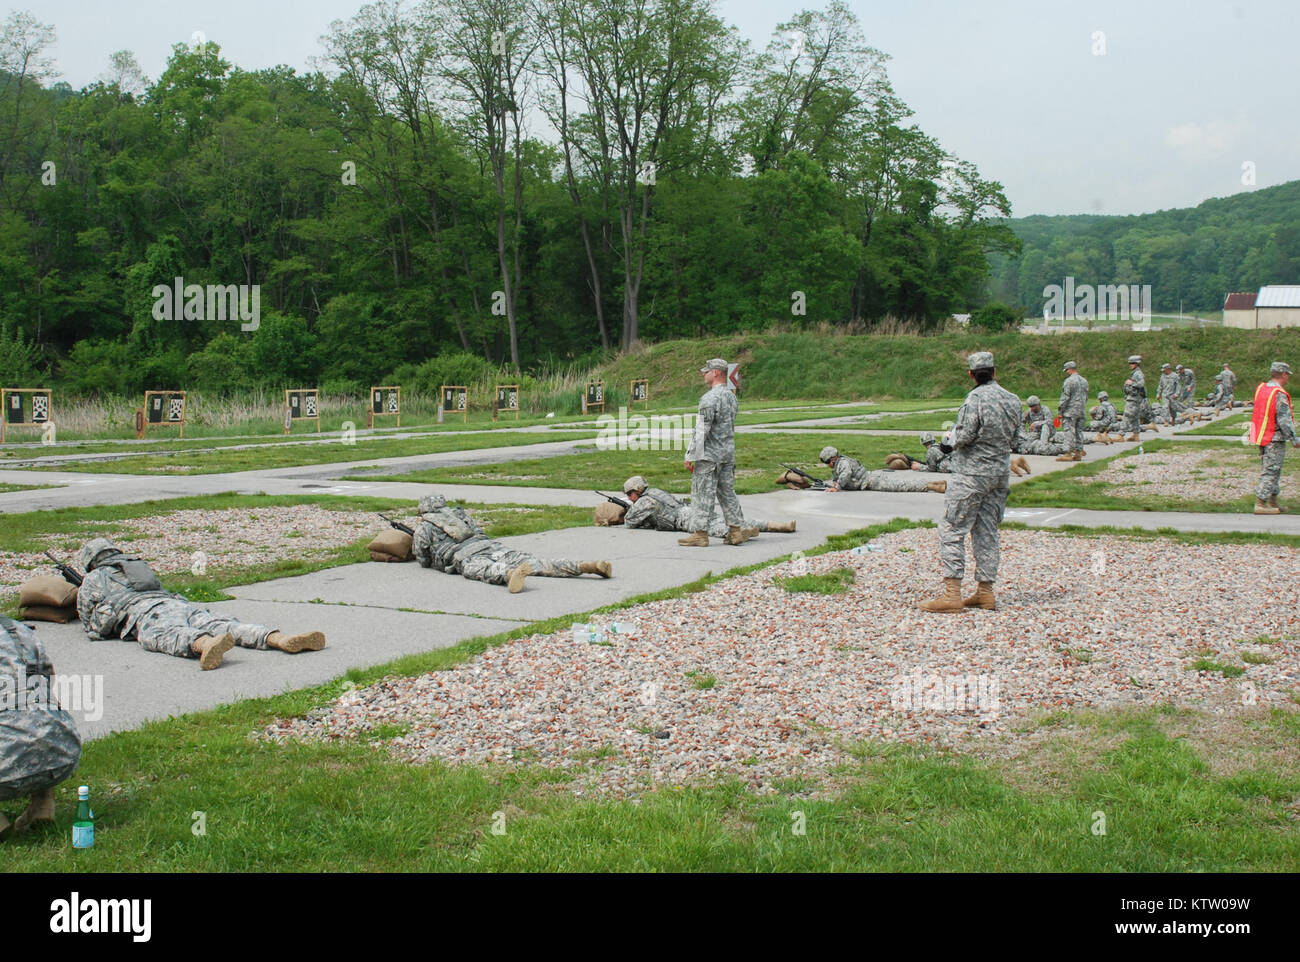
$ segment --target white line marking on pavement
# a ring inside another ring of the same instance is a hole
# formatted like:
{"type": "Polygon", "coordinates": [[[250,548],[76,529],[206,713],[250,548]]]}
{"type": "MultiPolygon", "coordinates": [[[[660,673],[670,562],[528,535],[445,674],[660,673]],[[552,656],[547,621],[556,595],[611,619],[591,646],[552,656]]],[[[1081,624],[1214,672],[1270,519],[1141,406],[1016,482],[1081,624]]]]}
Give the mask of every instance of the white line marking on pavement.
{"type": "Polygon", "coordinates": [[[1057,520],[1066,516],[1078,509],[1071,509],[1047,519],[1042,522],[1045,525],[1049,525],[1057,520]]]}

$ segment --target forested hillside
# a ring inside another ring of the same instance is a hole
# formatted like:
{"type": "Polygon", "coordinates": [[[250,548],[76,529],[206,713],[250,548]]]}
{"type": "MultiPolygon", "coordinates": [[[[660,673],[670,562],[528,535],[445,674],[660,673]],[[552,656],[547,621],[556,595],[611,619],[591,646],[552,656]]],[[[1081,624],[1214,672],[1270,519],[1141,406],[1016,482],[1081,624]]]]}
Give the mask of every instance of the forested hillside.
{"type": "Polygon", "coordinates": [[[117,52],[102,80],[79,91],[57,82],[48,57],[54,32],[29,14],[11,14],[0,32],[0,381],[53,380],[70,391],[124,393],[164,385],[226,391],[291,382],[355,388],[458,353],[526,369],[665,338],[729,334],[779,321],[795,326],[902,318],[926,328],[987,295],[990,251],[1015,250],[1003,189],[908,122],[910,111],[889,88],[885,54],[871,47],[854,17],[839,0],[782,24],[764,51],[751,50],[704,0],[428,0],[368,5],[321,38],[320,71],[244,70],[223,57],[218,43],[177,44],[157,81],[144,78],[131,51],[117,52]],[[211,292],[166,317],[159,297],[188,285],[257,288],[259,313],[255,325],[213,316],[211,292]]]}
{"type": "Polygon", "coordinates": [[[1024,307],[1031,316],[1042,312],[1044,286],[1061,283],[1069,275],[1082,285],[1151,285],[1155,311],[1183,310],[1210,313],[1221,311],[1226,292],[1257,289],[1264,284],[1300,284],[1300,180],[1284,184],[1208,200],[1195,207],[1131,216],[1035,216],[1009,221],[1024,248],[1019,257],[995,257],[994,298],[1024,307]]]}

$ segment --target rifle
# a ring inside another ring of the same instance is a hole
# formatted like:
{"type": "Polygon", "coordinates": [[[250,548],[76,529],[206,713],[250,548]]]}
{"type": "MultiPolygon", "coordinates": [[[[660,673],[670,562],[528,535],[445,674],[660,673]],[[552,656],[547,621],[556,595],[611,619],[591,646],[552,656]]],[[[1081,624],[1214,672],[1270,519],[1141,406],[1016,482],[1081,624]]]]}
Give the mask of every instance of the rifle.
{"type": "Polygon", "coordinates": [[[824,490],[829,486],[829,482],[815,477],[797,468],[785,463],[778,463],[783,467],[812,483],[811,490],[824,490]]]}
{"type": "Polygon", "coordinates": [[[396,521],[388,517],[382,513],[378,513],[381,518],[389,523],[392,528],[412,536],[413,537],[415,533],[413,529],[406,525],[396,521]]]}
{"type": "Polygon", "coordinates": [[[605,498],[610,502],[615,504],[621,507],[625,510],[629,510],[632,506],[630,502],[624,500],[617,497],[593,490],[593,492],[605,498]]]}
{"type": "Polygon", "coordinates": [[[70,566],[57,560],[47,549],[44,553],[53,563],[56,568],[66,581],[74,586],[79,588],[83,582],[83,576],[70,566]]]}

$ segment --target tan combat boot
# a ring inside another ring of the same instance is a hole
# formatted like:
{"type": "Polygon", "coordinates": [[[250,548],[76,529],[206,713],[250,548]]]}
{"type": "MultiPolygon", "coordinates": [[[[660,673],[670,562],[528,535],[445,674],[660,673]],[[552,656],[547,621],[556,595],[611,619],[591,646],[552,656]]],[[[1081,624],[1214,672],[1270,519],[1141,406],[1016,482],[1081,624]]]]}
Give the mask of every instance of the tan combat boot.
{"type": "Polygon", "coordinates": [[[1019,468],[1024,475],[1028,475],[1032,473],[1030,465],[1023,456],[1018,456],[1012,463],[1019,468]]]}
{"type": "Polygon", "coordinates": [[[796,529],[796,522],[793,520],[782,522],[769,522],[768,527],[768,532],[787,533],[794,533],[796,529]]]}
{"type": "Polygon", "coordinates": [[[1278,495],[1272,495],[1268,501],[1269,506],[1278,510],[1278,513],[1286,513],[1286,509],[1282,507],[1278,504],[1278,495]]]}
{"type": "Polygon", "coordinates": [[[1253,513],[1257,515],[1273,515],[1282,513],[1280,509],[1271,505],[1257,498],[1253,513]]]}
{"type": "Polygon", "coordinates": [[[927,487],[929,491],[940,493],[946,493],[946,481],[944,480],[927,482],[927,487]]]}
{"type": "Polygon", "coordinates": [[[686,546],[696,546],[705,547],[709,546],[709,537],[706,531],[697,531],[688,537],[683,539],[678,540],[679,545],[686,546]]]}
{"type": "Polygon", "coordinates": [[[1055,460],[1059,462],[1064,462],[1077,460],[1072,453],[1067,453],[1057,456],[1055,460]]]}
{"type": "Polygon", "coordinates": [[[1135,433],[1131,434],[1123,439],[1130,442],[1135,441],[1140,441],[1139,434],[1135,433]]]}
{"type": "Polygon", "coordinates": [[[995,597],[992,587],[992,582],[980,581],[974,594],[963,601],[963,607],[976,607],[991,610],[995,609],[995,597]]]}
{"type": "Polygon", "coordinates": [[[728,545],[739,545],[756,537],[759,533],[757,528],[732,525],[728,527],[728,532],[724,539],[724,543],[728,545]]]}
{"type": "Polygon", "coordinates": [[[218,638],[210,635],[203,636],[192,643],[191,650],[199,655],[200,666],[202,670],[211,670],[221,666],[223,655],[235,646],[235,640],[232,634],[226,633],[218,638]]]}
{"type": "Polygon", "coordinates": [[[1078,462],[1083,461],[1085,457],[1085,451],[1082,449],[1077,449],[1072,456],[1072,460],[1078,462]]]}
{"type": "Polygon", "coordinates": [[[53,790],[48,788],[40,792],[34,793],[26,810],[20,814],[13,824],[14,834],[21,834],[38,827],[54,826],[55,822],[55,811],[53,790]]]}
{"type": "Polygon", "coordinates": [[[596,561],[592,562],[580,562],[580,572],[585,574],[590,573],[598,574],[603,578],[609,578],[612,574],[612,564],[608,561],[596,561]]]}
{"type": "Polygon", "coordinates": [[[936,598],[918,603],[918,608],[928,611],[937,612],[959,612],[965,609],[961,593],[961,578],[944,578],[944,591],[936,598]]]}
{"type": "Polygon", "coordinates": [[[266,645],[270,648],[288,653],[298,653],[302,651],[317,651],[325,648],[325,636],[320,632],[311,632],[292,635],[286,635],[276,630],[268,636],[266,645]]]}
{"type": "Polygon", "coordinates": [[[526,578],[531,572],[531,565],[525,562],[510,571],[507,577],[507,585],[510,593],[518,593],[522,591],[524,587],[526,578]]]}

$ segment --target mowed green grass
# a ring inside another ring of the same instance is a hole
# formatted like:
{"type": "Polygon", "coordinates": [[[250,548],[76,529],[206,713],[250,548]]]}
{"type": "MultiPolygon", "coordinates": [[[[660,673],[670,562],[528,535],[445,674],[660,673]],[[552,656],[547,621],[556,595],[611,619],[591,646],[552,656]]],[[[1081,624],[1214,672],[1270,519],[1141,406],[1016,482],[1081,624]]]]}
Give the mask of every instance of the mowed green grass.
{"type": "Polygon", "coordinates": [[[365,439],[345,444],[341,439],[331,443],[296,445],[262,445],[246,448],[133,456],[109,461],[66,463],[50,463],[28,466],[24,470],[90,473],[163,475],[175,476],[209,474],[400,457],[465,450],[594,439],[594,431],[548,432],[543,434],[532,432],[484,431],[479,433],[415,438],[365,439]]]}
{"type": "Polygon", "coordinates": [[[40,489],[46,489],[56,487],[60,487],[60,485],[36,485],[18,484],[0,483],[0,493],[7,493],[21,491],[40,489]]]}
{"type": "Polygon", "coordinates": [[[1250,412],[1230,414],[1219,420],[1190,429],[1186,433],[1191,435],[1206,436],[1226,436],[1239,437],[1243,434],[1245,427],[1250,421],[1250,412]]]}
{"type": "MultiPolygon", "coordinates": [[[[488,464],[451,467],[379,476],[366,475],[366,481],[383,480],[440,484],[457,483],[592,489],[619,492],[626,478],[640,473],[652,485],[673,493],[690,493],[691,476],[683,464],[684,450],[664,451],[602,450],[595,448],[580,454],[488,464]]],[[[753,433],[738,435],[736,445],[736,491],[744,495],[775,490],[774,478],[782,472],[781,463],[790,463],[823,480],[830,477],[830,470],[816,459],[825,443],[837,446],[843,453],[859,459],[870,469],[883,468],[883,458],[908,440],[860,435],[841,441],[831,432],[820,438],[814,434],[753,433]]],[[[910,454],[920,456],[920,445],[912,442],[910,454]]]]}
{"type": "MultiPolygon", "coordinates": [[[[852,757],[825,787],[800,778],[760,797],[735,782],[645,791],[636,801],[579,799],[569,788],[570,775],[534,765],[409,765],[393,760],[382,744],[401,732],[378,729],[368,738],[321,743],[269,743],[248,738],[280,717],[298,716],[339,696],[346,686],[453,667],[496,644],[566,628],[573,615],[350,673],[330,684],[160,722],[87,743],[78,775],[57,790],[57,827],[0,843],[7,871],[210,871],[1046,871],[1081,872],[1290,871],[1300,859],[1300,841],[1290,809],[1300,785],[1289,751],[1300,734],[1300,714],[1290,709],[1260,710],[1233,720],[1170,707],[1054,714],[1025,722],[1043,737],[1033,748],[1006,761],[980,761],[930,746],[849,745],[852,757]],[[89,784],[96,815],[96,845],[90,850],[72,851],[69,839],[76,784],[89,784]],[[1230,774],[1216,774],[1214,761],[1231,756],[1230,774]],[[805,794],[818,786],[827,791],[815,802],[805,794]]],[[[830,538],[822,550],[842,549],[909,525],[899,521],[830,538]]],[[[607,613],[657,598],[678,597],[718,580],[713,577],[601,610],[607,613]]],[[[594,747],[586,765],[615,764],[594,747]]]]}
{"type": "MultiPolygon", "coordinates": [[[[1013,485],[1008,501],[1008,507],[1030,507],[1041,506],[1111,510],[1162,511],[1192,511],[1226,513],[1251,513],[1255,502],[1253,493],[1239,497],[1192,498],[1127,491],[1123,496],[1117,495],[1115,486],[1095,478],[1114,463],[1144,456],[1137,447],[1121,454],[1075,465],[1068,470],[1054,473],[1013,485]]],[[[1260,468],[1258,449],[1231,442],[1210,440],[1193,442],[1153,440],[1143,442],[1141,448],[1148,455],[1204,450],[1213,450],[1217,455],[1204,466],[1225,465],[1254,481],[1258,480],[1260,468]]],[[[1300,496],[1300,457],[1290,448],[1283,469],[1282,503],[1300,496]]],[[[1090,458],[1105,448],[1090,448],[1090,458]]],[[[1196,480],[1196,476],[1190,473],[1188,480],[1196,480]]]]}

